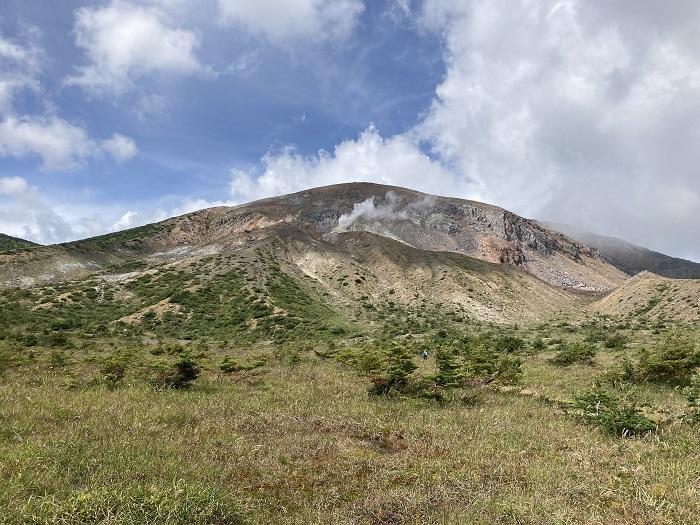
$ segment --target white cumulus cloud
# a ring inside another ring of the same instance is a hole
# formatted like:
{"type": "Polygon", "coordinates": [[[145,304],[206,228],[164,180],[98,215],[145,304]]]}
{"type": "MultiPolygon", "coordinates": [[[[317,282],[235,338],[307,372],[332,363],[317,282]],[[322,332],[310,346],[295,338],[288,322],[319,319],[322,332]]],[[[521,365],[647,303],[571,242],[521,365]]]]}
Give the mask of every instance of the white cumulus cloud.
{"type": "Polygon", "coordinates": [[[44,168],[48,170],[62,170],[74,167],[86,158],[95,153],[95,145],[89,138],[85,129],[71,124],[64,120],[57,117],[16,117],[10,116],[0,121],[0,156],[26,157],[32,155],[40,156],[44,168]]]}
{"type": "Polygon", "coordinates": [[[354,139],[347,140],[337,145],[332,153],[323,150],[312,156],[302,156],[292,148],[286,148],[277,154],[270,153],[263,158],[264,170],[261,174],[239,170],[233,170],[230,187],[233,199],[242,202],[301,190],[310,187],[357,181],[368,181],[405,186],[428,192],[442,194],[464,194],[471,186],[471,181],[459,178],[424,154],[410,137],[400,135],[384,139],[375,127],[371,126],[354,139]]]}
{"type": "Polygon", "coordinates": [[[700,47],[696,36],[700,30],[700,3],[681,0],[670,10],[652,2],[568,0],[532,2],[524,0],[476,0],[469,2],[426,0],[422,20],[444,37],[447,74],[437,87],[433,106],[413,132],[430,146],[434,154],[461,176],[476,180],[483,198],[523,213],[572,223],[680,255],[699,257],[700,223],[696,220],[700,195],[700,177],[696,174],[700,159],[700,47]],[[669,207],[670,202],[685,204],[669,207]]]}
{"type": "Polygon", "coordinates": [[[73,230],[66,220],[53,210],[40,193],[38,189],[20,177],[0,177],[0,231],[6,233],[38,242],[60,242],[73,235],[73,230]]]}
{"type": "Polygon", "coordinates": [[[35,30],[21,43],[0,36],[0,157],[38,157],[45,170],[67,170],[80,165],[87,159],[107,153],[119,161],[127,160],[136,154],[137,148],[133,139],[117,133],[110,139],[97,141],[91,138],[83,126],[73,124],[55,114],[50,98],[44,93],[41,85],[43,50],[35,43],[35,30]],[[15,106],[15,97],[22,91],[30,91],[45,109],[44,114],[22,115],[15,106]]]}
{"type": "Polygon", "coordinates": [[[173,26],[165,10],[155,5],[141,5],[119,0],[114,0],[105,6],[85,7],[77,9],[75,27],[76,43],[86,54],[89,63],[78,68],[77,73],[68,79],[66,83],[77,85],[96,93],[120,93],[134,86],[140,78],[153,73],[185,74],[202,73],[206,71],[194,53],[200,42],[198,35],[193,31],[173,26]]]}
{"type": "Polygon", "coordinates": [[[91,139],[84,128],[72,124],[56,116],[44,117],[22,117],[8,116],[0,121],[0,157],[20,157],[36,156],[41,159],[43,168],[50,171],[57,170],[65,170],[77,167],[86,160],[106,152],[121,161],[128,159],[136,153],[136,147],[133,139],[117,134],[111,139],[98,143],[91,139]]]}

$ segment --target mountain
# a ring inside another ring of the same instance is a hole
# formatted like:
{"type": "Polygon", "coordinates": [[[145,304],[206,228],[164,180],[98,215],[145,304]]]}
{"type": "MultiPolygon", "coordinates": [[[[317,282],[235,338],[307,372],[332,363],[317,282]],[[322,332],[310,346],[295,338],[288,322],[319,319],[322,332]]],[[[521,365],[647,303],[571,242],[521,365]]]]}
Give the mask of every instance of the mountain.
{"type": "Polygon", "coordinates": [[[159,328],[184,337],[216,333],[223,337],[255,338],[348,329],[384,324],[392,318],[417,325],[449,319],[451,323],[472,320],[502,323],[542,321],[560,313],[576,315],[625,283],[628,276],[591,247],[535,222],[494,206],[478,202],[429,195],[401,188],[367,183],[354,183],[322,187],[236,206],[206,209],[138,228],[69,243],[0,254],[0,288],[24,287],[32,297],[23,299],[32,313],[13,312],[14,317],[28,316],[34,324],[58,318],[82,319],[80,323],[96,327],[116,322],[128,325],[155,322],[159,328]]]}
{"type": "Polygon", "coordinates": [[[605,260],[629,275],[634,275],[645,270],[664,277],[684,279],[700,279],[700,263],[673,257],[638,246],[620,239],[595,234],[569,225],[550,223],[542,223],[546,227],[560,232],[569,237],[596,249],[605,260]]]}
{"type": "Polygon", "coordinates": [[[0,233],[0,252],[18,249],[23,248],[28,248],[38,246],[38,244],[20,238],[14,237],[0,233]]]}
{"type": "Polygon", "coordinates": [[[277,236],[286,241],[306,242],[312,246],[321,243],[339,246],[350,231],[373,233],[420,250],[451,252],[489,262],[518,268],[554,286],[585,291],[603,291],[611,289],[623,281],[626,275],[603,259],[590,247],[500,208],[473,201],[432,196],[405,189],[366,183],[352,183],[319,188],[233,207],[223,207],[204,210],[143,227],[84,240],[43,248],[33,253],[4,258],[0,278],[8,283],[11,274],[22,275],[27,282],[42,281],[87,274],[115,264],[144,259],[161,260],[237,251],[277,236]]]}

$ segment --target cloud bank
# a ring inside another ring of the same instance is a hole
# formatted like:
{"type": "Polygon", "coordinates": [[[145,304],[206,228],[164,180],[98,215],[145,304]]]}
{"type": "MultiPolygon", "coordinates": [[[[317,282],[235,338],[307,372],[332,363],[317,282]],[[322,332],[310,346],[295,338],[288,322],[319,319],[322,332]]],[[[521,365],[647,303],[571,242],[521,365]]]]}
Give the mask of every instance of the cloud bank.
{"type": "Polygon", "coordinates": [[[431,193],[447,194],[451,193],[462,194],[474,188],[469,178],[460,177],[426,155],[408,135],[384,138],[374,126],[370,126],[355,139],[349,139],[337,145],[332,153],[322,150],[311,156],[303,156],[290,147],[276,153],[271,153],[262,158],[263,172],[234,170],[231,175],[230,191],[234,201],[241,202],[292,192],[311,187],[356,181],[370,181],[419,189],[431,193]]]}
{"type": "Polygon", "coordinates": [[[235,197],[245,200],[298,190],[306,187],[357,180],[396,184],[424,191],[483,200],[529,216],[573,224],[602,233],[618,236],[656,249],[700,260],[700,176],[697,171],[700,160],[700,55],[700,3],[681,0],[668,10],[653,2],[615,2],[571,0],[532,2],[524,0],[478,0],[470,1],[426,0],[415,14],[422,29],[438,33],[444,44],[445,78],[438,84],[430,110],[406,133],[386,138],[371,127],[356,139],[343,141],[331,152],[303,158],[290,147],[264,157],[262,174],[233,172],[231,187],[235,197]]]}

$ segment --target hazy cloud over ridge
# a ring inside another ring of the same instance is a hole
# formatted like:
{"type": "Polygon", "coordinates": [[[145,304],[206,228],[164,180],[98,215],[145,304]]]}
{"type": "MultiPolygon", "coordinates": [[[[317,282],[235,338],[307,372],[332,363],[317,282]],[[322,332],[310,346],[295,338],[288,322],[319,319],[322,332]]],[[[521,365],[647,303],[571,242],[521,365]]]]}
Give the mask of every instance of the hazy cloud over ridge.
{"type": "Polygon", "coordinates": [[[555,1],[545,2],[480,1],[469,3],[468,9],[453,11],[452,2],[435,0],[425,3],[424,18],[444,33],[447,50],[448,75],[436,90],[436,102],[417,130],[438,155],[478,181],[488,199],[523,213],[561,220],[696,258],[700,237],[700,174],[696,173],[700,160],[700,48],[696,36],[700,30],[700,9],[696,2],[679,2],[662,10],[656,2],[555,1]]]}

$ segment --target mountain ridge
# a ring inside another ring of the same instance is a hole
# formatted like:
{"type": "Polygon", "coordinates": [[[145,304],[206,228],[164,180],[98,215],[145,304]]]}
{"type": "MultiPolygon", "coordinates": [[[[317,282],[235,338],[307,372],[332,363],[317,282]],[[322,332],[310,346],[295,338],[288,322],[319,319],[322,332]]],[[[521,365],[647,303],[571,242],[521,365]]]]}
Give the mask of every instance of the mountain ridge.
{"type": "MultiPolygon", "coordinates": [[[[184,312],[178,298],[189,291],[226,288],[221,280],[228,276],[239,283],[232,292],[250,312],[259,312],[263,320],[291,317],[304,319],[297,295],[329,319],[366,319],[397,308],[423,315],[428,311],[499,323],[543,321],[559,314],[572,315],[614,309],[608,304],[597,310],[596,302],[624,286],[629,276],[602,257],[596,249],[500,207],[474,201],[434,196],[401,188],[368,183],[351,183],[321,187],[231,207],[214,207],[124,231],[66,243],[0,254],[0,286],[54,288],[58,283],[75,282],[76,286],[97,289],[110,288],[109,295],[125,300],[119,319],[137,322],[145,315],[177,316],[184,312]],[[133,288],[154,289],[136,304],[130,299],[133,288]]],[[[259,324],[253,315],[246,331],[259,324]]]]}
{"type": "MultiPolygon", "coordinates": [[[[289,235],[293,229],[311,239],[332,239],[346,231],[369,231],[421,249],[455,252],[491,262],[507,264],[521,268],[550,284],[582,290],[601,291],[612,289],[624,279],[624,274],[602,260],[591,248],[501,208],[475,201],[433,196],[407,189],[368,183],[348,183],[317,188],[231,207],[210,208],[134,229],[44,248],[25,256],[23,261],[6,257],[6,263],[17,271],[32,269],[25,276],[42,281],[88,273],[112,264],[146,256],[188,254],[204,249],[235,250],[251,242],[256,242],[278,230],[289,235]],[[58,259],[53,267],[34,263],[51,258],[58,259]]],[[[0,270],[0,281],[8,278],[0,270]]]]}
{"type": "Polygon", "coordinates": [[[569,225],[557,223],[541,222],[547,227],[588,245],[596,249],[604,259],[631,276],[644,271],[648,271],[664,277],[686,279],[700,279],[700,263],[668,255],[639,246],[619,238],[597,234],[569,225]]]}
{"type": "Polygon", "coordinates": [[[35,247],[40,245],[31,241],[17,237],[11,236],[6,234],[0,233],[0,252],[3,252],[18,249],[28,248],[35,247]]]}

